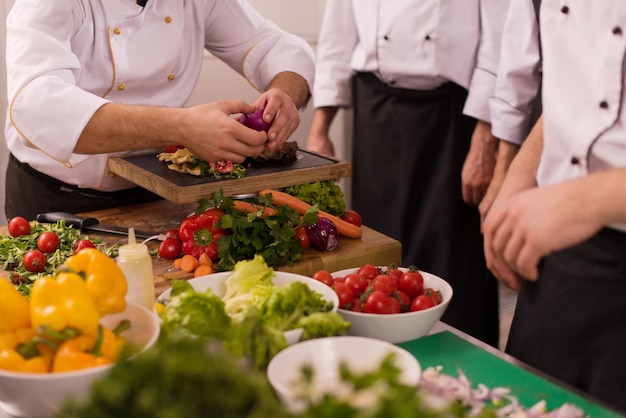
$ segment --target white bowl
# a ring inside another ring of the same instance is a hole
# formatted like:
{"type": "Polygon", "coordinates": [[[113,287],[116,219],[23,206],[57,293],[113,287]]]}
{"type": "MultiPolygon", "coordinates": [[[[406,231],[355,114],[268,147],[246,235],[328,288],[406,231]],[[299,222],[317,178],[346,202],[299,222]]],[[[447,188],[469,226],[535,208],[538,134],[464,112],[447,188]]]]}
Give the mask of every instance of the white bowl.
{"type": "MultiPolygon", "coordinates": [[[[75,371],[43,374],[37,373],[23,373],[0,370],[0,409],[5,411],[9,416],[35,418],[52,418],[67,399],[72,398],[78,400],[86,398],[93,382],[107,374],[113,366],[113,364],[75,371]]],[[[121,334],[132,344],[140,350],[148,349],[156,343],[160,330],[160,323],[157,315],[144,307],[134,304],[127,304],[126,310],[120,313],[108,315],[102,318],[101,323],[111,329],[118,325],[121,320],[126,319],[131,320],[131,327],[121,334]]]]}
{"type": "MultiPolygon", "coordinates": [[[[305,283],[314,291],[322,295],[324,299],[333,303],[332,311],[337,311],[339,303],[337,295],[331,288],[320,282],[309,277],[292,273],[277,271],[275,275],[272,279],[273,283],[277,286],[285,285],[297,281],[305,283]]],[[[214,273],[187,280],[197,292],[205,292],[209,287],[215,295],[221,298],[226,294],[226,287],[225,282],[228,277],[234,273],[230,271],[214,273]]],[[[289,345],[296,343],[300,340],[303,329],[293,329],[285,332],[285,336],[289,345]]],[[[171,289],[168,289],[158,297],[157,302],[164,303],[170,298],[171,289]]]]}
{"type": "Polygon", "coordinates": [[[378,369],[384,358],[391,352],[396,353],[395,364],[401,370],[400,381],[407,385],[417,385],[421,377],[421,367],[417,359],[407,351],[388,342],[365,337],[343,336],[337,336],[310,340],[295,344],[283,350],[273,357],[269,364],[266,372],[269,382],[285,406],[295,412],[299,412],[306,406],[306,402],[298,398],[297,382],[301,379],[301,370],[303,366],[309,365],[313,368],[314,376],[312,391],[308,396],[314,402],[325,393],[337,393],[341,386],[339,366],[343,361],[352,372],[361,373],[370,372],[378,369]]]}
{"type": "MultiPolygon", "coordinates": [[[[420,270],[424,280],[424,288],[431,287],[440,291],[442,295],[442,302],[435,306],[421,311],[392,314],[377,314],[357,312],[341,309],[337,309],[343,318],[352,323],[347,335],[370,337],[394,343],[398,343],[412,340],[426,335],[439,320],[447,308],[453,296],[452,287],[443,279],[433,274],[420,270]]],[[[358,272],[358,268],[351,268],[332,273],[333,278],[344,277],[349,274],[358,272]]],[[[407,271],[405,267],[400,270],[407,271]]]]}

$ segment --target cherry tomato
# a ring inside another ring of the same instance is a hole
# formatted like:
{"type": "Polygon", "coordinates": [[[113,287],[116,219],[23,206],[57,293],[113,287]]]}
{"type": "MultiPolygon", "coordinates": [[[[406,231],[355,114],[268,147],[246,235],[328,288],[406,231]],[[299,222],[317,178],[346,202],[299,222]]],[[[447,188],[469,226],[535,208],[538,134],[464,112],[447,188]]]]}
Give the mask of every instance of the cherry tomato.
{"type": "Polygon", "coordinates": [[[340,282],[336,282],[334,285],[334,290],[338,297],[339,301],[339,308],[343,308],[349,305],[353,301],[354,297],[354,293],[352,289],[346,283],[340,282]]]}
{"type": "Polygon", "coordinates": [[[16,237],[24,235],[29,235],[31,232],[31,227],[29,222],[25,218],[17,216],[11,219],[8,225],[8,231],[11,237],[16,237]]]}
{"type": "Polygon", "coordinates": [[[400,290],[396,290],[390,295],[400,303],[402,309],[400,310],[403,312],[408,312],[410,308],[412,300],[411,299],[406,293],[400,290]]]}
{"type": "Polygon", "coordinates": [[[384,274],[379,274],[381,275],[376,276],[372,282],[374,290],[381,291],[387,295],[391,295],[396,289],[397,291],[398,286],[394,278],[388,275],[384,274]]]}
{"type": "Polygon", "coordinates": [[[54,252],[57,248],[59,244],[59,239],[58,235],[54,232],[50,231],[45,231],[38,236],[37,241],[37,248],[44,253],[50,253],[54,252]]]}
{"type": "Polygon", "coordinates": [[[418,296],[414,299],[413,300],[411,304],[410,311],[412,312],[424,310],[432,307],[436,305],[435,304],[433,300],[427,296],[422,294],[418,296]]]}
{"type": "Polygon", "coordinates": [[[40,250],[34,249],[28,251],[25,253],[23,262],[26,269],[31,272],[41,272],[45,269],[46,265],[46,259],[44,254],[40,250]]]}
{"type": "Polygon", "coordinates": [[[423,276],[418,271],[414,270],[410,270],[405,272],[404,272],[400,279],[399,284],[399,289],[403,291],[409,295],[412,299],[424,293],[423,292],[423,276]]]}
{"type": "Polygon", "coordinates": [[[169,145],[165,147],[165,152],[168,153],[173,153],[180,149],[185,147],[181,145],[169,145]]]}
{"type": "Polygon", "coordinates": [[[436,306],[442,302],[442,295],[440,291],[436,289],[432,288],[428,288],[424,289],[424,295],[432,299],[436,306]]]}
{"type": "Polygon", "coordinates": [[[393,309],[393,303],[390,296],[380,291],[375,290],[369,294],[367,298],[363,307],[363,312],[367,313],[384,314],[390,314],[393,309]]]}
{"type": "Polygon", "coordinates": [[[168,237],[159,244],[158,249],[158,254],[161,258],[170,260],[175,259],[179,257],[182,251],[182,244],[180,240],[176,238],[172,237],[168,237]]]}
{"type": "Polygon", "coordinates": [[[352,273],[345,276],[345,284],[351,287],[356,297],[360,296],[367,289],[369,281],[363,276],[356,273],[352,273]]]}
{"type": "Polygon", "coordinates": [[[295,231],[295,236],[294,236],[296,240],[300,245],[302,249],[306,249],[310,247],[311,241],[308,235],[304,226],[299,226],[295,231]]]}
{"type": "Polygon", "coordinates": [[[361,300],[359,297],[355,297],[351,303],[350,304],[349,310],[355,312],[361,312],[363,307],[363,305],[361,300]]]}
{"type": "Polygon", "coordinates": [[[403,274],[404,272],[401,270],[397,268],[390,268],[387,270],[387,274],[393,277],[395,277],[400,278],[403,274]]]}
{"type": "Polygon", "coordinates": [[[96,248],[95,244],[91,241],[88,239],[84,239],[77,241],[74,248],[74,252],[75,254],[79,252],[81,250],[85,248],[96,248]]]}
{"type": "Polygon", "coordinates": [[[343,216],[342,219],[348,222],[357,226],[362,226],[362,219],[360,215],[356,211],[352,210],[347,210],[343,216]]]}
{"type": "Polygon", "coordinates": [[[373,280],[376,276],[380,274],[380,273],[379,269],[375,266],[371,264],[365,264],[358,269],[357,274],[359,274],[363,276],[368,280],[373,280]]]}
{"type": "Polygon", "coordinates": [[[401,313],[403,312],[401,303],[395,298],[394,297],[390,297],[391,305],[391,312],[389,313],[396,314],[401,313]]]}
{"type": "Polygon", "coordinates": [[[333,287],[335,282],[333,277],[332,276],[328,271],[322,270],[318,270],[313,274],[312,278],[321,282],[329,286],[329,287],[333,287]]]}

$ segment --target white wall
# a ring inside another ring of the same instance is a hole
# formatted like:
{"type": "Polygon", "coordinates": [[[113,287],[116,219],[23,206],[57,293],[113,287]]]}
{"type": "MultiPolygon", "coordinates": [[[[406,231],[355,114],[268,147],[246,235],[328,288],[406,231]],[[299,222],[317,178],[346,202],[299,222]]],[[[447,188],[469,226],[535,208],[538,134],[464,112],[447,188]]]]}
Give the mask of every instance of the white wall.
{"type": "MultiPolygon", "coordinates": [[[[311,46],[315,49],[318,33],[322,18],[325,0],[309,0],[305,2],[295,2],[291,0],[249,0],[251,4],[266,16],[288,31],[298,35],[309,42],[311,46]]],[[[202,73],[197,86],[188,103],[190,105],[221,99],[241,99],[251,102],[260,94],[250,86],[245,79],[210,54],[206,54],[202,73]]],[[[341,159],[348,160],[351,153],[351,137],[350,112],[341,111],[338,115],[331,131],[331,135],[336,141],[336,156],[341,159]]],[[[4,209],[5,195],[5,169],[8,156],[5,143],[2,139],[0,143],[0,225],[6,224],[4,209]]],[[[305,147],[309,128],[313,112],[310,104],[301,114],[301,124],[291,139],[297,141],[301,147],[305,147]]],[[[6,111],[5,56],[2,48],[0,55],[0,80],[3,80],[0,91],[0,115],[4,115],[6,111]]],[[[3,0],[4,7],[0,11],[2,21],[1,40],[1,46],[5,44],[4,15],[14,0],[3,0]]],[[[346,200],[349,206],[349,179],[341,179],[340,184],[346,194],[346,200]]]]}

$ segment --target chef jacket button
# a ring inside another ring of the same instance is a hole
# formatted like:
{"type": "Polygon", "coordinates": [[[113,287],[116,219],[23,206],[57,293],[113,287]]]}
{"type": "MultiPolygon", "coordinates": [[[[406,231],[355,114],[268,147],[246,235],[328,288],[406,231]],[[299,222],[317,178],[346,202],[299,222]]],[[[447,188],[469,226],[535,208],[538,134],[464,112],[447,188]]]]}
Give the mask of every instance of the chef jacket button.
{"type": "Polygon", "coordinates": [[[568,14],[569,12],[569,8],[568,6],[564,6],[561,8],[561,12],[564,14],[568,14]]]}
{"type": "Polygon", "coordinates": [[[613,28],[612,33],[615,35],[620,35],[622,34],[622,30],[621,27],[617,26],[613,28]]]}
{"type": "Polygon", "coordinates": [[[603,109],[607,109],[609,106],[608,102],[606,101],[602,101],[601,103],[600,101],[599,107],[603,109]]]}
{"type": "Polygon", "coordinates": [[[384,35],[383,38],[384,40],[388,40],[390,38],[386,35],[384,35]]]}
{"type": "Polygon", "coordinates": [[[425,36],[425,40],[430,40],[431,38],[429,34],[428,34],[425,36]]]}
{"type": "Polygon", "coordinates": [[[396,81],[394,80],[390,80],[389,84],[392,86],[394,86],[396,83],[396,81]]]}
{"type": "Polygon", "coordinates": [[[175,79],[175,75],[172,73],[170,73],[167,78],[168,78],[169,81],[173,81],[175,79]]]}
{"type": "Polygon", "coordinates": [[[169,16],[168,16],[164,18],[165,23],[169,23],[168,24],[172,22],[172,18],[169,16]]]}
{"type": "Polygon", "coordinates": [[[570,161],[572,165],[577,165],[581,162],[580,161],[577,157],[573,156],[575,157],[572,157],[570,161]]]}
{"type": "Polygon", "coordinates": [[[121,33],[121,32],[120,28],[115,28],[113,31],[114,34],[116,35],[120,35],[121,33]]]}
{"type": "Polygon", "coordinates": [[[117,88],[120,91],[124,91],[125,89],[125,85],[123,84],[119,84],[117,88]]]}

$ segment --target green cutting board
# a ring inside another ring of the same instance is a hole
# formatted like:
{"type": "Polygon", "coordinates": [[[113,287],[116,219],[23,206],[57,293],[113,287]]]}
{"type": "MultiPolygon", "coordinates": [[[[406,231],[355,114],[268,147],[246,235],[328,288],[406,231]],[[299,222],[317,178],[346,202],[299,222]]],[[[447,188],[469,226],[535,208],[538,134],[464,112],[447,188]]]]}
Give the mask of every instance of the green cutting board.
{"type": "Polygon", "coordinates": [[[491,388],[498,386],[507,387],[511,389],[513,395],[517,397],[521,404],[528,408],[541,400],[546,400],[548,410],[553,410],[565,403],[570,403],[576,405],[592,418],[619,417],[623,416],[607,409],[554,383],[539,375],[524,369],[477,346],[448,331],[444,331],[397,345],[412,353],[418,360],[423,370],[429,367],[442,366],[442,372],[454,376],[458,376],[458,371],[462,370],[475,388],[480,382],[491,388]]]}

